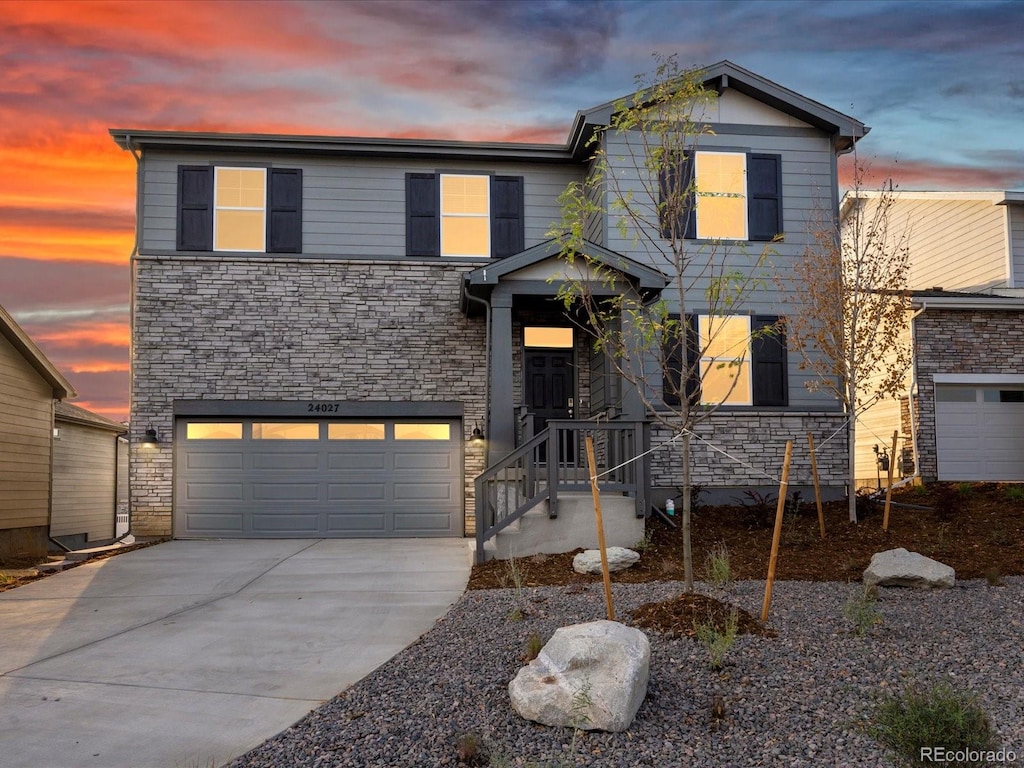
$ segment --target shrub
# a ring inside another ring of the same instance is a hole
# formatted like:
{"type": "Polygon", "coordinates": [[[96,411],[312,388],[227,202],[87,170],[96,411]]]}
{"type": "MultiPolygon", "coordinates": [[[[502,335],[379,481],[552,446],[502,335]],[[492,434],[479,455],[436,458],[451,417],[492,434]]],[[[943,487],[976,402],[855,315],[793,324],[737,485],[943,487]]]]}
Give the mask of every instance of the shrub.
{"type": "Polygon", "coordinates": [[[1005,495],[1007,500],[1015,502],[1024,501],[1024,486],[1018,485],[1010,485],[1005,490],[1005,495]]]}
{"type": "Polygon", "coordinates": [[[705,558],[704,576],[707,583],[722,589],[727,589],[733,581],[733,576],[731,571],[730,554],[726,542],[720,542],[709,550],[705,558]]]}
{"type": "Polygon", "coordinates": [[[876,625],[882,623],[882,617],[877,605],[877,594],[874,588],[864,587],[852,594],[842,608],[843,616],[853,624],[853,631],[859,636],[864,636],[876,625]]]}
{"type": "Polygon", "coordinates": [[[696,628],[696,634],[698,639],[708,652],[711,669],[720,670],[724,665],[724,661],[735,640],[738,633],[739,618],[737,609],[733,608],[729,615],[724,631],[719,631],[713,623],[701,623],[696,628]]]}
{"type": "MultiPolygon", "coordinates": [[[[988,719],[978,703],[975,694],[955,690],[948,683],[942,682],[925,688],[911,688],[882,700],[875,710],[869,731],[872,736],[892,749],[898,758],[913,766],[933,765],[935,750],[940,749],[972,757],[995,748],[996,738],[988,719]],[[933,748],[931,753],[923,752],[921,748],[933,748]]],[[[977,766],[989,764],[986,759],[940,762],[945,765],[966,766],[977,766]]]]}

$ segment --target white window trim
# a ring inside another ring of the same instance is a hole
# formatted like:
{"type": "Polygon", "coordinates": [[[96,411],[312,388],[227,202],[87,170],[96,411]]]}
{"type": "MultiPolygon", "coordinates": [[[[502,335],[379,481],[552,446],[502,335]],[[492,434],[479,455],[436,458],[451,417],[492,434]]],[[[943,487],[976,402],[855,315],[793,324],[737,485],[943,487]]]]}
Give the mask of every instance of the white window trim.
{"type": "Polygon", "coordinates": [[[440,208],[439,212],[440,224],[440,257],[457,258],[490,258],[492,249],[490,225],[491,213],[490,177],[486,174],[456,173],[440,174],[440,208]],[[487,246],[486,253],[478,254],[448,254],[443,250],[445,222],[447,218],[484,218],[487,223],[487,246]],[[487,212],[482,214],[445,213],[443,209],[445,180],[449,178],[483,178],[489,180],[486,186],[487,202],[487,212]]]}
{"type": "Polygon", "coordinates": [[[696,188],[694,211],[695,221],[696,238],[703,240],[712,240],[716,239],[734,241],[746,241],[749,237],[749,194],[747,174],[747,153],[743,152],[715,151],[696,151],[694,161],[694,180],[699,179],[698,167],[701,156],[719,155],[740,156],[743,161],[743,194],[744,208],[742,236],[722,238],[703,237],[701,233],[700,206],[701,193],[699,186],[695,184],[696,188]]]}
{"type": "Polygon", "coordinates": [[[267,205],[268,188],[267,179],[267,168],[239,166],[215,166],[215,173],[213,195],[213,252],[241,252],[266,253],[267,205]],[[261,211],[264,216],[264,224],[261,235],[262,248],[258,249],[229,249],[217,248],[217,214],[219,210],[229,211],[233,210],[244,211],[261,211]],[[232,206],[217,206],[217,195],[219,175],[222,170],[262,171],[263,176],[264,198],[262,207],[232,206]]]}
{"type": "MultiPolygon", "coordinates": [[[[704,354],[705,350],[702,346],[701,355],[697,363],[699,372],[705,362],[718,361],[727,365],[738,360],[741,364],[741,370],[745,371],[747,387],[750,397],[745,401],[733,401],[725,402],[709,401],[705,400],[703,395],[704,389],[702,385],[701,390],[701,405],[746,406],[753,406],[753,385],[752,376],[753,372],[751,330],[751,317],[747,315],[719,315],[718,319],[732,319],[741,318],[746,321],[747,331],[747,342],[744,356],[740,358],[728,358],[710,357],[704,354]]],[[[698,315],[698,324],[697,331],[699,340],[703,338],[703,325],[712,316],[706,315],[698,315]]],[[[735,387],[730,391],[735,393],[735,387]]]]}
{"type": "Polygon", "coordinates": [[[987,385],[1024,385],[1024,375],[1018,374],[941,374],[937,373],[932,376],[934,384],[957,384],[982,386],[987,385]]]}

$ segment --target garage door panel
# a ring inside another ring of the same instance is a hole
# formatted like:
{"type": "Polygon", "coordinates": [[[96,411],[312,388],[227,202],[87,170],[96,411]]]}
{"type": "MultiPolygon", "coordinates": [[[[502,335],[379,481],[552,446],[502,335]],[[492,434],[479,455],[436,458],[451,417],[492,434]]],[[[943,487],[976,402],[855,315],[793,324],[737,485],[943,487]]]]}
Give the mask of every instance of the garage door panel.
{"type": "Polygon", "coordinates": [[[226,451],[206,452],[194,451],[186,454],[186,468],[194,470],[225,470],[232,469],[241,470],[244,466],[244,454],[240,451],[226,451]]]}
{"type": "Polygon", "coordinates": [[[430,483],[399,483],[394,484],[395,501],[451,501],[453,494],[453,490],[450,484],[430,483]]]}
{"type": "Polygon", "coordinates": [[[239,533],[243,531],[244,521],[244,515],[240,513],[210,513],[186,515],[186,523],[189,531],[204,533],[239,533]]]}
{"type": "Polygon", "coordinates": [[[332,418],[269,421],[256,417],[232,417],[240,436],[230,441],[204,438],[215,425],[212,420],[179,418],[176,435],[175,535],[208,535],[265,537],[332,536],[382,537],[407,535],[454,536],[462,535],[463,506],[462,429],[459,420],[394,418],[374,420],[371,438],[357,439],[369,429],[367,419],[351,423],[332,418]],[[283,440],[264,433],[268,423],[282,434],[287,432],[320,434],[320,440],[283,440]],[[260,440],[255,427],[261,426],[260,440]]]}
{"type": "Polygon", "coordinates": [[[319,466],[319,453],[289,453],[276,451],[268,453],[254,452],[252,456],[252,468],[259,470],[317,470],[319,466]]]}
{"type": "Polygon", "coordinates": [[[202,501],[241,501],[244,497],[244,487],[241,482],[231,483],[222,480],[215,482],[188,482],[185,487],[187,500],[202,501]]]}
{"type": "Polygon", "coordinates": [[[329,453],[327,467],[331,470],[385,470],[387,466],[387,456],[383,451],[375,452],[345,453],[329,453]]]}
{"type": "Polygon", "coordinates": [[[401,451],[394,454],[394,468],[398,470],[405,469],[422,470],[426,469],[441,470],[450,470],[453,465],[452,456],[448,453],[417,453],[401,451]]]}
{"type": "Polygon", "coordinates": [[[329,502],[368,501],[387,501],[387,483],[380,483],[335,483],[329,484],[327,497],[329,502]]]}
{"type": "Polygon", "coordinates": [[[314,502],[319,499],[319,484],[315,482],[301,483],[277,482],[279,483],[252,483],[253,499],[257,501],[305,501],[314,502]]]}
{"type": "Polygon", "coordinates": [[[252,526],[254,531],[265,533],[312,534],[318,533],[319,515],[314,512],[294,510],[288,511],[283,510],[279,514],[252,514],[252,526]]]}

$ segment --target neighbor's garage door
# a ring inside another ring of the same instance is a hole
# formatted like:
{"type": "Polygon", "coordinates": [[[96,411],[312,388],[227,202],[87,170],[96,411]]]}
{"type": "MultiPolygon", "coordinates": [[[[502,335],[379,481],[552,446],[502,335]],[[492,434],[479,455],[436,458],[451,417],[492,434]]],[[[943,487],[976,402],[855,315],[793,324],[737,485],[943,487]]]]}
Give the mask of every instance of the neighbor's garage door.
{"type": "Polygon", "coordinates": [[[956,481],[1024,481],[1024,387],[1001,388],[964,385],[936,385],[936,442],[939,480],[956,481]]]}
{"type": "Polygon", "coordinates": [[[183,537],[383,537],[463,535],[461,422],[454,420],[363,419],[359,421],[179,418],[176,427],[175,536],[183,537]]]}

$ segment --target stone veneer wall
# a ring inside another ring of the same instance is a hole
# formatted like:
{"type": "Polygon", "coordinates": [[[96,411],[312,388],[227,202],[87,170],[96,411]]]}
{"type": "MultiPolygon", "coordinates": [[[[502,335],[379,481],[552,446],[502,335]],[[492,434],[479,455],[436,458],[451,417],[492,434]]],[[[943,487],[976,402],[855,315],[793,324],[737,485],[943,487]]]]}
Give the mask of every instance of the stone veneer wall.
{"type": "MultiPolygon", "coordinates": [[[[416,261],[356,261],[251,257],[139,257],[135,260],[131,484],[133,532],[139,535],[171,534],[173,430],[172,402],[176,399],[399,401],[454,401],[464,403],[464,439],[476,423],[485,424],[485,319],[464,317],[459,308],[462,276],[472,265],[416,261]],[[161,442],[153,448],[137,445],[148,427],[157,429],[161,442]]],[[[473,531],[473,478],[484,469],[484,451],[465,444],[465,509],[467,534],[473,531]]]]}
{"type": "Polygon", "coordinates": [[[937,476],[934,385],[932,376],[937,373],[992,374],[1024,374],[1024,313],[1018,311],[929,309],[915,320],[916,355],[919,406],[918,446],[920,454],[920,471],[924,480],[932,482],[937,476]]]}
{"type": "MultiPolygon", "coordinates": [[[[692,439],[693,482],[700,485],[730,488],[777,486],[781,476],[786,440],[793,440],[789,480],[789,486],[811,486],[812,476],[807,432],[811,432],[816,440],[818,480],[822,487],[843,488],[847,480],[847,437],[845,428],[836,434],[845,423],[845,414],[812,412],[720,411],[698,425],[694,430],[700,439],[692,439]],[[731,460],[718,451],[725,452],[740,461],[731,460]]],[[[669,446],[651,453],[652,484],[655,488],[678,487],[682,485],[679,448],[669,446]]],[[[674,434],[667,426],[652,425],[652,448],[667,443],[674,434]]]]}

